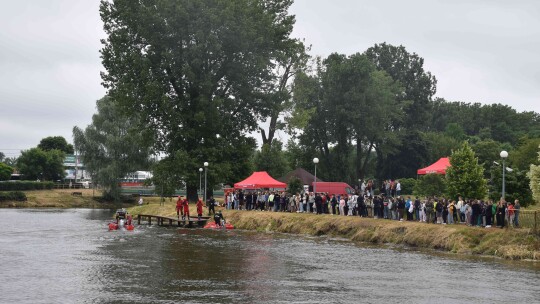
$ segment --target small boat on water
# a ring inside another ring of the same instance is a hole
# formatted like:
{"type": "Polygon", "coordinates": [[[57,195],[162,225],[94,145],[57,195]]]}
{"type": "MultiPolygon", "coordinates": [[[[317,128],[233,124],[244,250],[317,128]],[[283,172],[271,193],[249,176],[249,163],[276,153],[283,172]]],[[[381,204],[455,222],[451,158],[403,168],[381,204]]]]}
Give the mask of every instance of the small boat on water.
{"type": "Polygon", "coordinates": [[[228,229],[226,230],[234,229],[234,227],[233,225],[229,223],[225,223],[224,225],[219,226],[214,222],[209,222],[203,227],[206,229],[228,229]]]}
{"type": "Polygon", "coordinates": [[[118,209],[116,212],[116,222],[108,223],[109,231],[113,230],[117,230],[121,229],[130,231],[134,229],[134,225],[132,223],[132,217],[129,213],[128,215],[125,209],[118,209]]]}

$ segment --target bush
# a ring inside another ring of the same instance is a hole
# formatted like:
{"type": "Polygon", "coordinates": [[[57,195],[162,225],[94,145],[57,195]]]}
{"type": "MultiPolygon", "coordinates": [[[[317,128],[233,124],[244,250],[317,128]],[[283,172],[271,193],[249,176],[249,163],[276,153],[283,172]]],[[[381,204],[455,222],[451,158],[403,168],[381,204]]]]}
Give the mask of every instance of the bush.
{"type": "Polygon", "coordinates": [[[291,194],[301,193],[303,189],[303,185],[300,179],[294,176],[290,178],[288,182],[288,186],[287,191],[291,194]]]}
{"type": "Polygon", "coordinates": [[[26,195],[23,192],[19,191],[15,191],[11,192],[0,192],[0,201],[26,201],[27,199],[26,195]]]}
{"type": "Polygon", "coordinates": [[[23,181],[19,181],[17,182],[0,182],[0,191],[14,191],[37,190],[49,190],[53,188],[54,184],[53,182],[45,182],[23,181]]]}
{"type": "Polygon", "coordinates": [[[421,196],[440,196],[445,195],[446,191],[446,183],[444,175],[434,174],[428,174],[419,178],[414,189],[414,194],[421,196]]]}
{"type": "Polygon", "coordinates": [[[13,171],[13,168],[3,163],[0,163],[0,181],[9,180],[13,171]]]}
{"type": "Polygon", "coordinates": [[[400,182],[401,186],[401,195],[412,195],[413,193],[413,191],[417,181],[413,178],[404,178],[400,179],[396,179],[400,182]]]}

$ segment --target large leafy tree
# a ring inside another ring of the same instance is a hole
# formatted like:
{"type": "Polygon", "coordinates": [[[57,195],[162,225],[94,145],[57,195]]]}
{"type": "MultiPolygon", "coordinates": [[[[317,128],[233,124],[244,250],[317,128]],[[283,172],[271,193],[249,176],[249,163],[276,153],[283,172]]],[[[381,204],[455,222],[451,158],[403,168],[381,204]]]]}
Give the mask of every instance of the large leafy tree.
{"type": "Polygon", "coordinates": [[[377,68],[386,72],[396,81],[402,85],[402,90],[398,97],[400,101],[404,103],[404,110],[407,116],[403,121],[403,125],[409,127],[418,126],[425,127],[425,124],[430,115],[430,109],[431,99],[436,92],[436,78],[429,72],[425,71],[423,67],[424,59],[415,53],[409,53],[404,46],[395,46],[385,43],[381,43],[369,48],[365,53],[375,64],[377,68]]]}
{"type": "Polygon", "coordinates": [[[405,115],[402,119],[395,119],[392,123],[392,129],[399,132],[400,145],[391,151],[380,151],[385,146],[376,147],[378,156],[378,172],[381,177],[413,176],[416,170],[427,163],[429,155],[428,148],[422,137],[421,131],[429,129],[427,122],[431,114],[431,100],[436,91],[436,79],[430,72],[423,70],[424,59],[415,53],[409,53],[404,46],[395,46],[385,43],[381,43],[367,49],[365,53],[379,70],[385,71],[392,79],[400,84],[401,90],[396,96],[405,115]]]}
{"type": "Polygon", "coordinates": [[[37,180],[37,179],[49,181],[54,181],[62,179],[65,175],[63,165],[63,163],[65,156],[64,152],[55,149],[49,151],[45,151],[39,148],[31,148],[31,149],[23,151],[17,161],[17,167],[25,179],[30,180],[37,180]]]}
{"type": "MultiPolygon", "coordinates": [[[[530,180],[528,176],[528,171],[521,170],[517,168],[511,168],[514,170],[505,172],[505,199],[508,201],[512,201],[516,199],[520,200],[521,205],[525,207],[533,203],[532,193],[530,187],[529,189],[530,180]]],[[[495,200],[499,200],[502,196],[502,166],[492,166],[490,170],[491,175],[489,189],[489,198],[495,200]]]]}
{"type": "Polygon", "coordinates": [[[309,57],[306,53],[306,48],[301,40],[295,39],[289,39],[282,42],[283,47],[280,48],[274,61],[274,72],[270,82],[265,87],[265,94],[266,102],[269,106],[267,116],[264,122],[268,124],[267,130],[263,125],[258,126],[262,137],[262,144],[271,146],[273,144],[276,132],[285,128],[286,124],[283,118],[293,107],[292,100],[292,87],[291,83],[297,73],[303,71],[306,67],[309,57]]]}
{"type": "Polygon", "coordinates": [[[454,138],[443,133],[435,132],[426,132],[422,134],[422,136],[424,141],[426,142],[428,150],[428,156],[426,164],[430,164],[436,161],[442,157],[447,157],[451,155],[453,149],[459,148],[461,146],[462,142],[454,138]]]}
{"type": "Polygon", "coordinates": [[[286,174],[290,169],[284,152],[282,149],[282,142],[275,140],[272,145],[267,144],[263,144],[260,150],[255,152],[253,161],[256,171],[267,171],[273,178],[278,178],[286,174]]]}
{"type": "Polygon", "coordinates": [[[530,138],[526,137],[521,139],[516,149],[511,152],[509,156],[509,159],[512,165],[513,166],[521,170],[529,170],[531,164],[538,165],[540,164],[540,161],[538,157],[538,148],[540,145],[540,138],[530,138]]]}
{"type": "Polygon", "coordinates": [[[451,166],[446,170],[447,184],[447,190],[450,197],[456,200],[459,195],[465,198],[478,199],[482,199],[486,197],[487,189],[487,183],[484,177],[484,168],[478,163],[478,159],[468,142],[464,142],[460,148],[453,151],[450,161],[451,166]]]}
{"type": "Polygon", "coordinates": [[[43,138],[38,145],[38,148],[43,149],[41,150],[47,151],[55,149],[59,150],[65,153],[66,154],[73,154],[74,150],[73,145],[67,143],[67,142],[65,138],[61,136],[52,136],[44,138],[43,138]]]}
{"type": "Polygon", "coordinates": [[[206,161],[210,163],[209,174],[210,186],[218,180],[225,181],[230,180],[232,175],[246,172],[249,157],[241,160],[246,152],[251,153],[253,148],[251,140],[247,139],[247,132],[256,130],[258,120],[271,114],[267,86],[275,79],[273,73],[277,56],[286,48],[295,19],[287,13],[292,0],[234,0],[226,1],[204,0],[181,1],[167,0],[146,0],[140,1],[118,0],[113,2],[102,0],[100,9],[105,31],[108,36],[101,51],[103,62],[106,72],[102,74],[103,82],[112,97],[117,100],[129,111],[143,114],[142,126],[155,132],[156,148],[170,158],[175,158],[180,150],[183,159],[171,162],[180,166],[171,170],[183,170],[182,175],[187,185],[188,196],[194,197],[198,184],[198,168],[206,161]]]}
{"type": "Polygon", "coordinates": [[[364,177],[374,148],[380,146],[382,151],[390,149],[397,139],[391,124],[392,120],[398,120],[402,114],[401,108],[397,103],[396,97],[400,87],[383,71],[376,70],[375,66],[365,55],[359,54],[348,56],[340,54],[332,54],[323,61],[319,61],[314,75],[299,74],[294,83],[295,110],[291,124],[302,130],[299,145],[316,147],[312,156],[321,155],[321,176],[331,180],[344,180],[351,181],[364,177]]]}
{"type": "Polygon", "coordinates": [[[96,102],[98,112],[92,116],[92,123],[83,130],[78,127],[73,128],[74,143],[81,155],[84,163],[94,182],[104,187],[106,197],[119,200],[119,180],[129,173],[149,167],[149,158],[152,152],[151,147],[152,133],[148,130],[138,130],[140,117],[136,112],[128,115],[120,109],[118,103],[111,98],[106,96],[96,102]]]}

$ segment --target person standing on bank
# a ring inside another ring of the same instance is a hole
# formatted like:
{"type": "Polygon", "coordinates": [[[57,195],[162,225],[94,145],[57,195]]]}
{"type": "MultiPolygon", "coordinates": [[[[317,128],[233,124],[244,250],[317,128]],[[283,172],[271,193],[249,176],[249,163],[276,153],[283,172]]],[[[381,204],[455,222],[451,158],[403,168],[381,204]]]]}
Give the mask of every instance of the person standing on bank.
{"type": "Polygon", "coordinates": [[[209,215],[210,215],[212,211],[215,216],[215,198],[214,200],[213,196],[209,196],[211,197],[207,200],[208,214],[209,215]]]}
{"type": "Polygon", "coordinates": [[[496,216],[497,224],[501,229],[504,228],[505,222],[505,202],[503,198],[501,198],[497,205],[496,216]]]}
{"type": "Polygon", "coordinates": [[[486,216],[486,223],[485,228],[491,228],[492,226],[492,210],[493,204],[491,200],[489,200],[486,207],[485,218],[486,216]]]}
{"type": "Polygon", "coordinates": [[[515,214],[514,221],[514,225],[515,227],[519,227],[519,221],[520,205],[519,200],[516,199],[514,203],[514,210],[515,214]]]}
{"type": "Polygon", "coordinates": [[[200,221],[203,213],[203,203],[201,199],[199,198],[196,205],[197,209],[198,220],[200,221]]]}

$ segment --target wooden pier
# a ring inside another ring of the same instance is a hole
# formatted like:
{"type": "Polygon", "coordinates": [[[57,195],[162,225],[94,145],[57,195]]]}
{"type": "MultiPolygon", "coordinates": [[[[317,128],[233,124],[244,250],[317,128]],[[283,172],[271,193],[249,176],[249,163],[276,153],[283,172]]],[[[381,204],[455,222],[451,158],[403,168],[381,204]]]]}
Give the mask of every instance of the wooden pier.
{"type": "Polygon", "coordinates": [[[203,228],[206,224],[210,217],[201,217],[200,221],[197,217],[190,217],[188,221],[188,219],[182,220],[182,218],[179,219],[175,217],[170,217],[153,215],[149,215],[139,214],[137,217],[137,221],[140,226],[141,221],[147,221],[148,225],[152,225],[153,218],[155,223],[160,226],[173,226],[189,228],[203,228]]]}

